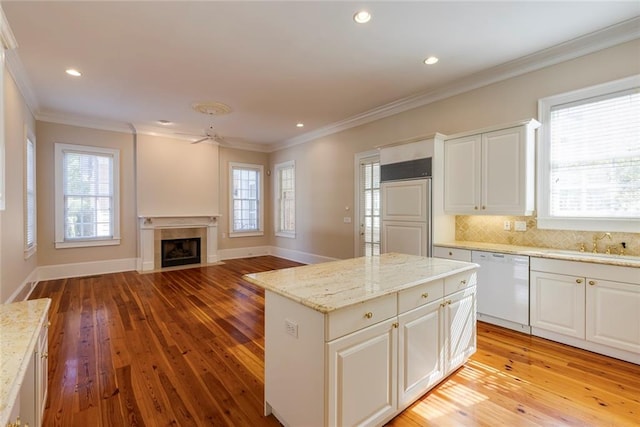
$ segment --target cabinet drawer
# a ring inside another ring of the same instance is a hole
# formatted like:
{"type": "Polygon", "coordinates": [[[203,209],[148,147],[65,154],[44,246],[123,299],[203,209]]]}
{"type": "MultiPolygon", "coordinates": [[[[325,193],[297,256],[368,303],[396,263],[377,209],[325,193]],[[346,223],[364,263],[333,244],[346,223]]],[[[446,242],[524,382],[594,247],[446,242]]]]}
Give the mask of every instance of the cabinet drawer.
{"type": "Polygon", "coordinates": [[[397,315],[397,298],[395,293],[331,312],[326,315],[326,328],[325,337],[326,341],[330,341],[353,332],[393,317],[397,315]]]}
{"type": "Polygon", "coordinates": [[[444,295],[448,295],[452,293],[466,288],[470,286],[475,286],[477,279],[477,275],[476,271],[466,271],[468,272],[459,273],[455,275],[448,277],[444,279],[444,295]]]}
{"type": "Polygon", "coordinates": [[[399,292],[398,295],[398,313],[403,313],[433,301],[440,299],[444,296],[444,280],[440,279],[422,284],[399,292]]]}
{"type": "Polygon", "coordinates": [[[442,258],[455,260],[462,261],[471,262],[471,250],[434,246],[434,252],[433,256],[438,258],[442,258]]]}

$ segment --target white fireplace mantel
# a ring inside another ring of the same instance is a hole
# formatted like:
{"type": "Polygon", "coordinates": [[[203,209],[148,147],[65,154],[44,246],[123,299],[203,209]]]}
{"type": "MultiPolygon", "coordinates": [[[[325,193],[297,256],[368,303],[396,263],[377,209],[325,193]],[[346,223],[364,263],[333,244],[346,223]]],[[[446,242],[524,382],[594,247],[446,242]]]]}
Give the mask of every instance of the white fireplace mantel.
{"type": "Polygon", "coordinates": [[[160,267],[154,265],[154,234],[156,229],[181,228],[206,228],[207,243],[206,260],[207,263],[213,263],[218,261],[217,246],[218,230],[217,230],[219,214],[212,215],[182,216],[164,216],[144,215],[138,216],[139,240],[139,246],[140,254],[138,261],[137,270],[140,272],[151,271],[160,267]]]}

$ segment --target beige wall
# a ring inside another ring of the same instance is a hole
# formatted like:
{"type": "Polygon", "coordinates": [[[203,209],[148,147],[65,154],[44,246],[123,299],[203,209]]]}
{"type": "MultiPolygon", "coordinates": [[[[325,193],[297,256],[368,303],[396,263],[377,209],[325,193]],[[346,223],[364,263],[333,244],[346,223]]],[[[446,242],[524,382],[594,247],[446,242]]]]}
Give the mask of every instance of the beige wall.
{"type": "Polygon", "coordinates": [[[269,155],[265,153],[249,151],[220,147],[220,212],[221,216],[218,229],[219,237],[219,249],[231,249],[262,246],[270,244],[270,237],[273,233],[271,209],[271,190],[270,179],[266,174],[269,167],[269,155]],[[235,162],[262,165],[265,173],[264,180],[264,194],[263,198],[264,204],[264,236],[244,237],[237,237],[229,238],[229,162],[235,162]]]}
{"type": "Polygon", "coordinates": [[[35,121],[9,72],[5,68],[4,75],[5,170],[6,188],[6,210],[0,213],[0,302],[5,302],[29,276],[37,266],[39,253],[35,253],[28,259],[24,259],[24,185],[25,130],[29,129],[31,133],[35,135],[35,121]]]}
{"type": "Polygon", "coordinates": [[[188,141],[139,134],[137,138],[137,193],[138,212],[139,216],[184,216],[213,215],[219,213],[218,174],[218,145],[209,143],[192,144],[188,141]]]}
{"type": "Polygon", "coordinates": [[[380,145],[421,135],[427,135],[439,132],[445,135],[537,116],[537,102],[540,98],[640,73],[640,41],[637,40],[462,94],[316,140],[306,144],[278,151],[271,155],[271,168],[276,163],[288,160],[296,160],[297,236],[295,240],[274,238],[275,245],[320,255],[342,258],[352,257],[354,253],[352,224],[343,224],[342,219],[346,215],[345,206],[354,207],[354,154],[380,145]]]}
{"type": "Polygon", "coordinates": [[[98,261],[136,258],[137,245],[136,228],[134,154],[134,139],[132,134],[37,121],[37,188],[38,218],[38,262],[40,266],[98,261]],[[120,150],[120,225],[121,241],[119,245],[111,246],[55,249],[54,244],[55,221],[54,214],[54,147],[56,142],[70,144],[95,146],[120,150]]]}

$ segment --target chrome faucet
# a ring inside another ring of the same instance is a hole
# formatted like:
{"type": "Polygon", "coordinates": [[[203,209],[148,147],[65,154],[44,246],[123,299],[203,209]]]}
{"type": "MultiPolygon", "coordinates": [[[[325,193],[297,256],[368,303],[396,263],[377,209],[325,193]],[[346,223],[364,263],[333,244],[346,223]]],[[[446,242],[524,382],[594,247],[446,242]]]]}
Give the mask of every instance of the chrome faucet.
{"type": "Polygon", "coordinates": [[[593,236],[593,245],[592,252],[594,253],[598,253],[597,250],[597,242],[607,237],[610,239],[608,240],[612,240],[611,234],[607,232],[608,233],[605,233],[601,236],[599,237],[596,235],[593,236]]]}

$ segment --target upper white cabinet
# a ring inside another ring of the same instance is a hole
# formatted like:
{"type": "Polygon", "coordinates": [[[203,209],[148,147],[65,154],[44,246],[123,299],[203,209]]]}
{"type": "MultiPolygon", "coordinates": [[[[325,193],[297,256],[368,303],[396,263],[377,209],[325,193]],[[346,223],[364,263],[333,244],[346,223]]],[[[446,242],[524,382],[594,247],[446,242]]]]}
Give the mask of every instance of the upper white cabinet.
{"type": "Polygon", "coordinates": [[[444,141],[444,209],[447,214],[530,215],[534,212],[535,131],[540,125],[536,120],[531,120],[454,135],[444,141]]]}

